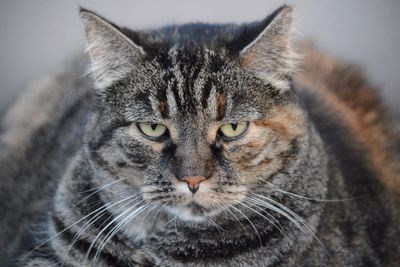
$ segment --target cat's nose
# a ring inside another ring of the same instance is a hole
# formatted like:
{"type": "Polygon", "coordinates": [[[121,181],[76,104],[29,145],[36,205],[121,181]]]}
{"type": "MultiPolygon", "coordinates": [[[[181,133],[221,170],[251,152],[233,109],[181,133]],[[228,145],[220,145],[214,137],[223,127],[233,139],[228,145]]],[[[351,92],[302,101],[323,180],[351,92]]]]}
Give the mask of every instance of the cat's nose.
{"type": "Polygon", "coordinates": [[[206,180],[206,177],[202,176],[185,176],[179,179],[186,182],[187,182],[189,189],[192,193],[195,193],[199,188],[199,184],[205,180],[206,180]]]}

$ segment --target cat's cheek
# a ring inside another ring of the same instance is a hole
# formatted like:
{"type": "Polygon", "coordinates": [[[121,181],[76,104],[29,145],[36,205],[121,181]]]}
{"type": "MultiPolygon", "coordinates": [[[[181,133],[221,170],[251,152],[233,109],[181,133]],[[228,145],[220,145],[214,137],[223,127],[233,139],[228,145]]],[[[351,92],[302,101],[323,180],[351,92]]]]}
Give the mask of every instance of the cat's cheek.
{"type": "Polygon", "coordinates": [[[130,154],[129,156],[120,149],[113,147],[108,147],[101,150],[101,157],[104,161],[114,172],[123,174],[126,176],[134,176],[140,174],[140,172],[145,171],[147,166],[147,160],[142,156],[130,154]]]}
{"type": "Polygon", "coordinates": [[[250,188],[254,189],[258,189],[259,185],[261,184],[265,184],[265,183],[271,176],[280,171],[283,165],[283,161],[280,159],[274,159],[270,160],[266,160],[259,164],[259,165],[248,168],[248,169],[242,177],[241,180],[242,183],[247,184],[250,188]]]}
{"type": "Polygon", "coordinates": [[[246,134],[243,138],[238,140],[234,142],[225,143],[223,149],[223,154],[226,159],[236,165],[240,169],[244,169],[248,166],[253,165],[253,162],[258,156],[265,148],[273,137],[273,133],[270,129],[262,127],[257,127],[251,124],[246,134]]]}

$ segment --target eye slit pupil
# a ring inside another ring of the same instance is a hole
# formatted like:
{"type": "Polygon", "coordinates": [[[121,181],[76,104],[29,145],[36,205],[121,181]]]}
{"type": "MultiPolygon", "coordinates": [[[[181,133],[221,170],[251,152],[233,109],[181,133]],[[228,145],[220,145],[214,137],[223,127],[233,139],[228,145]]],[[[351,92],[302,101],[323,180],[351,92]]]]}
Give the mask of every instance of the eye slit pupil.
{"type": "Polygon", "coordinates": [[[151,124],[150,126],[153,131],[155,131],[158,125],[159,124],[151,124]]]}
{"type": "Polygon", "coordinates": [[[231,128],[232,126],[233,131],[237,131],[236,130],[238,126],[238,124],[236,123],[231,123],[231,128]]]}

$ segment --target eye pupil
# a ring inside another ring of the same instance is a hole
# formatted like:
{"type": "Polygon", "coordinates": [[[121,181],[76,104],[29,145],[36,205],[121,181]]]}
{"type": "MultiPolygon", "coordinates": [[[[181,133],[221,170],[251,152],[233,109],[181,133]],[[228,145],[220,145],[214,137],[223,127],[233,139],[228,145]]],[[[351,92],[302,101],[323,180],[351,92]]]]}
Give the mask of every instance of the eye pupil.
{"type": "Polygon", "coordinates": [[[223,125],[219,128],[219,133],[223,135],[226,138],[236,138],[240,136],[245,132],[248,127],[248,123],[244,122],[234,122],[232,123],[227,123],[223,125]]]}
{"type": "Polygon", "coordinates": [[[159,124],[151,124],[150,126],[153,131],[155,131],[158,125],[159,124]]]}
{"type": "Polygon", "coordinates": [[[233,131],[237,131],[236,130],[238,126],[238,124],[236,123],[231,123],[231,128],[232,126],[233,131]]]}

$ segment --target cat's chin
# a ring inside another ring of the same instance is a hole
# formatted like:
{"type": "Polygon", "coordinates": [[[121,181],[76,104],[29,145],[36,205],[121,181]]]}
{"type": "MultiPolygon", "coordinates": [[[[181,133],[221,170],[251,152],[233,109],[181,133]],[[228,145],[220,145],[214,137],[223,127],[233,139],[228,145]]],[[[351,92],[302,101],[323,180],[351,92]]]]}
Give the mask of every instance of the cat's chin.
{"type": "Polygon", "coordinates": [[[169,212],[170,212],[175,216],[184,221],[195,223],[199,223],[203,222],[207,220],[207,218],[215,216],[221,212],[221,210],[219,209],[211,208],[213,209],[207,208],[199,204],[194,201],[190,201],[187,205],[183,206],[168,207],[169,212]]]}

